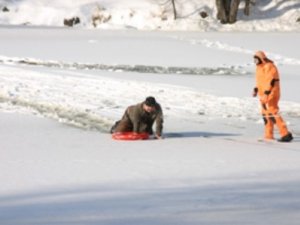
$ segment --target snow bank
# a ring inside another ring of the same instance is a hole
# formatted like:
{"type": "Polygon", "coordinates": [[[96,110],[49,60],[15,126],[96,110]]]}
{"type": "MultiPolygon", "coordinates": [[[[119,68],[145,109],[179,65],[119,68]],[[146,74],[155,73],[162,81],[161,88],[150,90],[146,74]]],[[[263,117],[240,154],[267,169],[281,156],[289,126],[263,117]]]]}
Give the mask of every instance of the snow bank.
{"type": "Polygon", "coordinates": [[[243,14],[244,1],[241,2],[238,17],[238,22],[233,25],[221,25],[216,19],[216,13],[215,2],[210,0],[196,0],[188,1],[180,0],[176,1],[178,19],[174,21],[171,1],[156,0],[158,1],[148,0],[115,0],[111,1],[103,0],[95,0],[73,1],[69,0],[61,1],[57,0],[53,1],[45,0],[26,0],[22,1],[6,0],[0,5],[0,9],[6,7],[10,11],[0,11],[0,23],[7,25],[60,26],[64,26],[64,20],[78,17],[80,20],[79,27],[106,29],[126,29],[157,30],[184,30],[207,31],[299,31],[299,22],[296,22],[300,16],[299,2],[295,0],[289,1],[282,1],[278,0],[270,1],[264,0],[255,2],[251,9],[251,13],[248,17],[243,14]],[[200,12],[206,12],[208,16],[205,18],[200,17],[200,12]]]}

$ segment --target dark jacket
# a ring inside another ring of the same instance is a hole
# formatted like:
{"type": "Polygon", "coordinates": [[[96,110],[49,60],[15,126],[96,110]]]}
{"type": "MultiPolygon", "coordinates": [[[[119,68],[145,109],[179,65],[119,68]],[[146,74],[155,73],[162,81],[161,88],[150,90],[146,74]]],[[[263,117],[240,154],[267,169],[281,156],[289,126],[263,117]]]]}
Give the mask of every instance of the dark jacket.
{"type": "Polygon", "coordinates": [[[148,132],[149,134],[153,134],[152,125],[153,127],[154,121],[156,124],[156,134],[160,136],[161,136],[163,127],[163,113],[161,107],[157,102],[155,106],[155,111],[149,113],[144,110],[143,107],[144,102],[138,104],[130,106],[127,108],[121,120],[117,122],[115,128],[114,126],[113,132],[122,132],[131,131],[139,133],[144,132],[148,132]]]}

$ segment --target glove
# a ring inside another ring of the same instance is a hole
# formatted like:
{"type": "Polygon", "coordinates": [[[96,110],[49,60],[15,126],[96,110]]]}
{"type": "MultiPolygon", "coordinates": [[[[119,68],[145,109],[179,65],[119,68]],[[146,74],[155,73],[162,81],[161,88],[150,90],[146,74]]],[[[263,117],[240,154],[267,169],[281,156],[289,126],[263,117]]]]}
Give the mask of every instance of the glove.
{"type": "Polygon", "coordinates": [[[155,134],[155,139],[163,139],[163,137],[161,135],[157,134],[155,134]]]}
{"type": "Polygon", "coordinates": [[[255,97],[256,97],[258,92],[258,88],[255,87],[253,90],[252,96],[255,97]]]}

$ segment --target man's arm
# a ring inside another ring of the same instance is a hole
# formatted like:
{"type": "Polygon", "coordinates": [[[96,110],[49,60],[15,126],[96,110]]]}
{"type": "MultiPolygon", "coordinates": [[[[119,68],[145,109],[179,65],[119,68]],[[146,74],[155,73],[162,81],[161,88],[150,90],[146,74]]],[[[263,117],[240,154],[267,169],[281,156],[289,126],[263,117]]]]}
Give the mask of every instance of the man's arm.
{"type": "Polygon", "coordinates": [[[135,106],[130,106],[128,109],[128,114],[132,123],[133,129],[132,131],[138,133],[140,132],[140,130],[141,114],[140,105],[133,105],[135,106]]]}
{"type": "Polygon", "coordinates": [[[162,134],[163,126],[163,113],[161,108],[159,105],[158,109],[158,113],[155,121],[156,125],[156,136],[157,138],[161,138],[162,134]]]}

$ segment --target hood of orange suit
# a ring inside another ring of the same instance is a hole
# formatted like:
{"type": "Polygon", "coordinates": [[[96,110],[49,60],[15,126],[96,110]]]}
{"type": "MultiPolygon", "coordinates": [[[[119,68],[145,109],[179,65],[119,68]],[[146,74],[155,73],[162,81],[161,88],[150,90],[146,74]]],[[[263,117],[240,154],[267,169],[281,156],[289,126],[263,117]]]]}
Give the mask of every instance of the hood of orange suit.
{"type": "Polygon", "coordinates": [[[263,62],[266,62],[267,57],[265,53],[262,51],[257,51],[254,56],[258,58],[263,62]]]}

